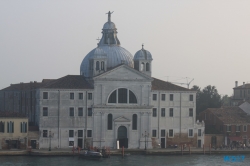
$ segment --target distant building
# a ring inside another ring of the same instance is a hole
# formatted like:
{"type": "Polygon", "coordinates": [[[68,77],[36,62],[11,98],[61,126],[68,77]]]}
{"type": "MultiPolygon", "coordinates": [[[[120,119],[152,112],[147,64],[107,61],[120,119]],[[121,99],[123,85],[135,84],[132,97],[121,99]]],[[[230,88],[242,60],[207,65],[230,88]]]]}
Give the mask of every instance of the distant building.
{"type": "Polygon", "coordinates": [[[247,84],[246,85],[244,81],[243,84],[244,85],[238,86],[238,81],[235,81],[235,87],[232,89],[234,90],[233,97],[231,99],[233,100],[231,101],[233,106],[238,106],[245,102],[246,101],[250,101],[250,85],[249,83],[247,84]]]}
{"type": "Polygon", "coordinates": [[[26,149],[27,144],[28,128],[28,118],[24,115],[20,113],[16,112],[4,112],[0,111],[0,149],[26,149]]]}
{"type": "MultiPolygon", "coordinates": [[[[224,138],[223,142],[225,145],[236,144],[237,142],[241,142],[247,145],[249,145],[250,141],[250,118],[241,108],[237,107],[224,107],[220,108],[209,108],[202,112],[201,112],[199,116],[201,120],[204,120],[206,125],[205,134],[223,134],[224,138]]],[[[217,146],[220,146],[222,142],[218,143],[217,142],[215,137],[215,141],[214,141],[217,146]]]]}
{"type": "Polygon", "coordinates": [[[118,143],[120,147],[139,149],[145,148],[153,148],[160,145],[163,149],[171,145],[189,144],[194,147],[200,147],[204,142],[204,123],[200,122],[196,123],[196,92],[189,89],[178,86],[151,76],[153,68],[152,63],[153,59],[151,53],[143,47],[133,55],[122,47],[118,39],[116,26],[111,20],[111,13],[109,13],[108,22],[105,23],[102,29],[103,35],[98,44],[98,46],[88,53],[83,60],[80,67],[80,75],[68,75],[59,79],[47,80],[46,79],[39,83],[37,82],[14,84],[0,91],[0,109],[7,111],[15,108],[20,112],[27,114],[31,125],[39,126],[39,148],[47,148],[51,145],[52,148],[71,148],[74,146],[85,147],[94,146],[99,147],[108,146],[112,148],[116,148],[118,143]]]}
{"type": "Polygon", "coordinates": [[[243,111],[247,113],[247,115],[250,115],[250,102],[248,101],[246,101],[239,105],[239,106],[243,111]]]}

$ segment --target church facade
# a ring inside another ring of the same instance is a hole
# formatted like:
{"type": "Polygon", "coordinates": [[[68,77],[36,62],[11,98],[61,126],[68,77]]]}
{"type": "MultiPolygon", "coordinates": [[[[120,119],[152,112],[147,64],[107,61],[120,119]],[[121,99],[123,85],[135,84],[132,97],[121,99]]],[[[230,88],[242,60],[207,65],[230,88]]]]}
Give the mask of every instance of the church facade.
{"type": "Polygon", "coordinates": [[[35,82],[14,84],[0,91],[0,110],[5,111],[13,110],[25,113],[33,124],[39,126],[39,148],[66,148],[77,146],[86,148],[90,146],[97,147],[102,147],[104,146],[113,148],[122,147],[133,149],[152,148],[160,147],[165,148],[172,145],[189,144],[194,147],[201,147],[204,142],[204,131],[205,123],[196,121],[196,92],[152,77],[152,63],[153,59],[151,53],[142,47],[134,56],[121,46],[120,42],[117,36],[117,30],[115,25],[111,20],[112,13],[108,12],[108,20],[104,25],[102,31],[102,37],[97,47],[88,53],[84,58],[80,67],[80,75],[68,75],[62,78],[49,80],[45,79],[41,82],[35,82]]]}

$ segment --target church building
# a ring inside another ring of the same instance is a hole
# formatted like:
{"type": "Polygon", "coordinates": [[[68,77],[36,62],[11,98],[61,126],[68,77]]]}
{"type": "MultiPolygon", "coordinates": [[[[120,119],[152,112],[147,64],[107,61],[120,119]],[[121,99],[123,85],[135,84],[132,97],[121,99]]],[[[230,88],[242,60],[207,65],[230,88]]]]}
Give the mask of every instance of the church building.
{"type": "Polygon", "coordinates": [[[128,51],[122,47],[117,35],[117,29],[115,24],[111,20],[112,13],[108,12],[108,21],[103,25],[102,32],[102,37],[96,47],[85,56],[80,66],[80,75],[68,75],[58,79],[45,79],[41,82],[36,82],[13,84],[6,88],[0,90],[0,111],[14,111],[25,113],[29,118],[30,125],[34,125],[39,127],[39,137],[37,141],[40,148],[71,148],[76,145],[83,148],[94,147],[105,147],[115,148],[124,146],[125,148],[134,149],[155,148],[157,147],[166,148],[172,145],[189,144],[193,147],[201,147],[204,142],[204,130],[205,126],[204,122],[196,121],[196,92],[186,88],[152,77],[153,63],[153,58],[157,58],[157,55],[153,55],[143,47],[133,55],[128,51]]]}

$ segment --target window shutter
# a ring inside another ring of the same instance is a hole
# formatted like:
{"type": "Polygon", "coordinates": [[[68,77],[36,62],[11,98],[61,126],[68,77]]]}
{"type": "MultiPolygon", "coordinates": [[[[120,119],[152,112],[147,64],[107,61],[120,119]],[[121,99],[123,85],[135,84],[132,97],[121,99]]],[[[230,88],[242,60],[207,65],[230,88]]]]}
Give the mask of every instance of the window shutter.
{"type": "Polygon", "coordinates": [[[9,122],[7,122],[7,133],[9,133],[9,122]]]}
{"type": "Polygon", "coordinates": [[[27,121],[25,124],[25,133],[27,133],[27,121]]]}
{"type": "Polygon", "coordinates": [[[14,122],[12,122],[12,133],[14,133],[14,122]]]}
{"type": "Polygon", "coordinates": [[[22,122],[20,122],[20,132],[22,133],[23,132],[22,129],[22,122]]]}

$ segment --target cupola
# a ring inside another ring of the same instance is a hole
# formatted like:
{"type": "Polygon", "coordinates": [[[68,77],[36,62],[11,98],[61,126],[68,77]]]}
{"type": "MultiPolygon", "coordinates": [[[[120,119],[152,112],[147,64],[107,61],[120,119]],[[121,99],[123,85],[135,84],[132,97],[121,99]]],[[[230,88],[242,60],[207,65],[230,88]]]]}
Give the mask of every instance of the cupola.
{"type": "Polygon", "coordinates": [[[150,76],[151,76],[152,70],[152,65],[151,63],[153,59],[152,60],[152,56],[150,52],[144,49],[144,45],[142,45],[142,49],[136,52],[134,56],[134,68],[139,71],[150,76]]]}

